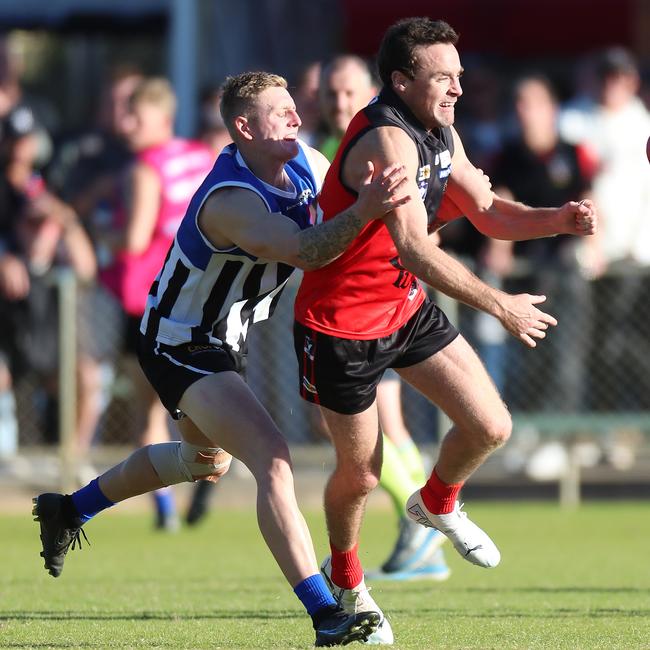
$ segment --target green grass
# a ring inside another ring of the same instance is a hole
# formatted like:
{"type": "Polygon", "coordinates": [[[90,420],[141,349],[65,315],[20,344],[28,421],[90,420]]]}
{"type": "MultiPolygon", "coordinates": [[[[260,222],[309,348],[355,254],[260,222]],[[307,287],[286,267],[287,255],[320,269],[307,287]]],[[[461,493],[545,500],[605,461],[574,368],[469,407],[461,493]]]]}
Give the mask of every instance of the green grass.
{"type": "MultiPolygon", "coordinates": [[[[36,524],[27,516],[0,516],[0,648],[306,648],[314,644],[310,623],[261,541],[252,512],[231,511],[214,512],[203,527],[168,536],[152,533],[148,515],[122,514],[116,509],[86,526],[93,547],[70,553],[63,576],[55,580],[42,569],[36,524]]],[[[520,648],[613,649],[650,648],[650,508],[644,504],[616,503],[590,504],[573,513],[561,512],[555,504],[470,504],[470,515],[490,532],[502,550],[502,565],[493,571],[466,564],[452,549],[446,551],[453,573],[448,583],[374,583],[372,594],[391,619],[398,649],[520,648]]],[[[368,568],[378,565],[392,544],[395,525],[390,512],[372,509],[367,516],[362,538],[362,560],[368,568]]],[[[312,513],[308,518],[320,557],[326,552],[325,535],[320,514],[312,513]]]]}

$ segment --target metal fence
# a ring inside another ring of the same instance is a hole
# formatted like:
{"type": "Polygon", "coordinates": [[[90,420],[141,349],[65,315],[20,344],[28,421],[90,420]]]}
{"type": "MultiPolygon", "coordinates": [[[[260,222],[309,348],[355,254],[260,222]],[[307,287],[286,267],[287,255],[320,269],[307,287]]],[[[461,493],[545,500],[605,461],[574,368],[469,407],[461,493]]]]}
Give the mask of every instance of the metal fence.
{"type": "MultiPolygon", "coordinates": [[[[520,274],[505,281],[504,290],[547,294],[546,310],[558,317],[559,325],[532,351],[505,334],[495,320],[441,297],[439,303],[481,355],[515,418],[517,429],[562,435],[576,432],[610,433],[650,430],[650,273],[645,269],[621,266],[599,280],[592,281],[566,271],[548,270],[534,274],[520,274]]],[[[57,279],[60,294],[58,322],[53,317],[51,326],[59,331],[61,357],[56,378],[32,372],[25,375],[15,384],[20,448],[59,441],[65,445],[74,445],[76,364],[85,358],[99,360],[97,380],[101,387],[101,415],[94,434],[95,445],[125,444],[134,438],[134,416],[132,388],[120,362],[122,324],[118,306],[102,290],[76,290],[69,274],[61,273],[57,279]]],[[[297,277],[285,292],[274,318],[251,329],[248,374],[249,383],[291,443],[306,443],[318,440],[309,408],[298,396],[297,366],[292,343],[292,305],[298,281],[297,277]]],[[[446,427],[446,421],[433,406],[408,386],[403,387],[404,417],[416,441],[432,444],[446,427]]]]}

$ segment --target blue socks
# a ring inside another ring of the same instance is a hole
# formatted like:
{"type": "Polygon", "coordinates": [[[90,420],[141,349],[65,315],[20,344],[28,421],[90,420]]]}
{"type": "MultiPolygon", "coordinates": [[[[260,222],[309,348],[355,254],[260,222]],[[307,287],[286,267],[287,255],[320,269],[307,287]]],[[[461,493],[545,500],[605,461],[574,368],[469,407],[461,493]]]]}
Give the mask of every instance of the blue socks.
{"type": "Polygon", "coordinates": [[[71,498],[75,508],[82,522],[86,522],[104,509],[111,507],[114,503],[107,498],[102,492],[98,484],[98,479],[94,479],[89,484],[72,494],[71,498]]]}
{"type": "Polygon", "coordinates": [[[172,490],[167,487],[156,490],[152,493],[158,517],[163,520],[168,517],[175,515],[175,503],[172,490]]]}
{"type": "MultiPolygon", "coordinates": [[[[98,484],[98,479],[94,479],[88,485],[73,493],[70,497],[78,518],[84,523],[92,518],[101,511],[115,505],[103,493],[98,484]]],[[[157,512],[160,518],[164,519],[175,514],[175,507],[173,493],[168,489],[156,490],[153,494],[155,500],[157,512]]]]}
{"type": "Polygon", "coordinates": [[[318,610],[328,606],[336,606],[336,602],[329,590],[321,574],[316,574],[307,578],[294,587],[294,592],[301,601],[306,609],[309,615],[313,616],[318,610]]]}

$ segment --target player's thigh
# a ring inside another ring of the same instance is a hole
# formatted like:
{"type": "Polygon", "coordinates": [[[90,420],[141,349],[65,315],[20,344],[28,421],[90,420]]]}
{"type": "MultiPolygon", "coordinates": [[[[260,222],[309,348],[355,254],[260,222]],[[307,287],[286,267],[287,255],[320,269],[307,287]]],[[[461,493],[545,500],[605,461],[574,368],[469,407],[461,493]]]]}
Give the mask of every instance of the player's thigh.
{"type": "Polygon", "coordinates": [[[266,466],[274,459],[280,457],[288,460],[288,449],[285,441],[269,414],[255,396],[250,388],[235,371],[226,371],[206,376],[191,384],[185,391],[179,403],[179,407],[209,441],[225,450],[243,462],[252,470],[256,467],[266,466]]]}
{"type": "Polygon", "coordinates": [[[443,410],[456,425],[463,429],[473,430],[501,417],[508,419],[507,410],[494,384],[477,354],[460,334],[453,341],[430,357],[415,365],[398,369],[399,374],[411,385],[443,410]]]}
{"type": "Polygon", "coordinates": [[[351,414],[343,414],[321,406],[335,449],[338,469],[348,469],[352,471],[370,471],[374,473],[380,471],[382,448],[379,432],[376,402],[373,402],[370,407],[359,413],[351,414]]]}
{"type": "Polygon", "coordinates": [[[175,422],[183,439],[190,444],[207,448],[215,446],[215,442],[203,434],[203,433],[190,417],[186,416],[175,422]]]}

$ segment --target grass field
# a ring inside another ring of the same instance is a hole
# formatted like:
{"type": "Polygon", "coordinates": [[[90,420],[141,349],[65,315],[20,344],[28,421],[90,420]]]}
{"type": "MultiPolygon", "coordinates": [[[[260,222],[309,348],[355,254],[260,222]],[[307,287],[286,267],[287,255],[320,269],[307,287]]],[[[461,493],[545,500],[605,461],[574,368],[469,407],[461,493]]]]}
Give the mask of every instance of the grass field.
{"type": "MultiPolygon", "coordinates": [[[[0,648],[308,648],[314,643],[310,623],[260,540],[252,512],[230,511],[215,512],[204,526],[169,536],[152,533],[149,517],[115,510],[88,524],[87,532],[93,546],[69,554],[64,574],[55,581],[42,569],[36,524],[28,516],[0,515],[1,560],[0,569],[0,648]]],[[[391,619],[398,649],[522,648],[611,649],[650,648],[650,508],[645,504],[617,503],[588,504],[574,513],[561,512],[555,504],[498,504],[471,504],[470,514],[490,532],[502,551],[502,565],[495,570],[484,570],[464,562],[452,549],[446,551],[453,573],[448,583],[374,583],[372,594],[391,619]]],[[[362,536],[362,560],[369,569],[378,564],[392,544],[395,524],[389,511],[370,510],[362,536]]],[[[320,557],[325,553],[325,535],[320,513],[307,513],[320,557]]]]}

